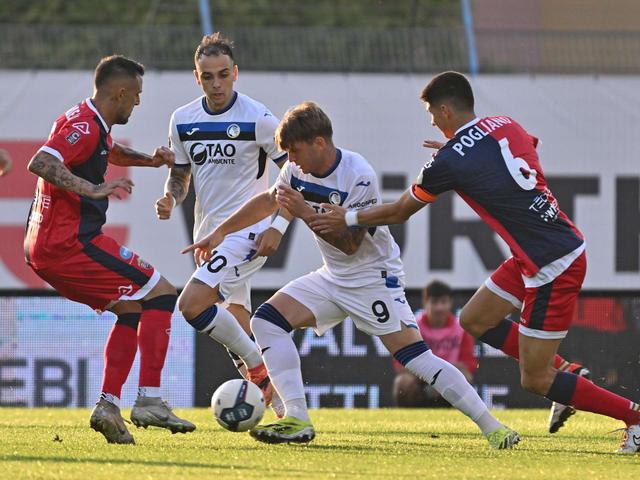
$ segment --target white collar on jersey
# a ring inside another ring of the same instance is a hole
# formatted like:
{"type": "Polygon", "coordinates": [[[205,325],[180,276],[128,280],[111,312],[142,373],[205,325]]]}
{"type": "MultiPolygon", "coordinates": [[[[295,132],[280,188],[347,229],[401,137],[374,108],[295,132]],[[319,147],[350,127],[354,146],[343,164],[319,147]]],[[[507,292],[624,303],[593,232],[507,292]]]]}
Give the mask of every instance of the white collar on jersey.
{"type": "Polygon", "coordinates": [[[90,98],[86,98],[85,102],[90,109],[95,112],[98,117],[102,123],[108,134],[110,130],[107,125],[105,121],[97,109],[92,103],[90,98]]]}
{"type": "Polygon", "coordinates": [[[480,120],[480,118],[479,117],[475,117],[474,119],[462,126],[457,130],[455,131],[454,135],[456,135],[461,131],[479,122],[480,120]]]}

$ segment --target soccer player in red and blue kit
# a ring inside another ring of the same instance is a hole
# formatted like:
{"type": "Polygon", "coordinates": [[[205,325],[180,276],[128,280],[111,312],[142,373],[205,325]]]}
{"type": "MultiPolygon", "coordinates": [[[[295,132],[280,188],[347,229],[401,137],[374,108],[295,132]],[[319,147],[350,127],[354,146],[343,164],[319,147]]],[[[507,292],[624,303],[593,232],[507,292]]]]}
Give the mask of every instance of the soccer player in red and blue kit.
{"type": "Polygon", "coordinates": [[[106,183],[104,177],[108,163],[125,166],[173,166],[173,152],[162,146],[150,156],[114,143],[109,135],[113,124],[126,124],[134,107],[139,104],[144,66],[121,55],[102,58],[95,71],[93,96],[70,109],[56,120],[48,139],[31,160],[28,169],[40,177],[29,216],[24,246],[27,264],[63,296],[101,311],[110,310],[117,318],[105,347],[105,364],[101,396],[90,418],[90,426],[103,434],[109,443],[135,443],[121,416],[119,406],[121,389],[129,373],[138,348],[140,352],[139,393],[130,417],[136,426],[157,426],[184,433],[194,430],[194,424],[177,417],[160,397],[160,380],[169,341],[170,323],[177,298],[176,289],[150,265],[133,252],[102,232],[102,226],[105,222],[109,195],[119,196],[120,191],[132,192],[133,183],[124,177],[106,183]]]}
{"type": "Polygon", "coordinates": [[[537,139],[528,134],[517,122],[507,116],[477,117],[474,111],[474,97],[470,84],[464,76],[456,72],[445,72],[433,78],[423,91],[421,97],[435,125],[449,141],[441,146],[429,141],[424,145],[441,147],[431,160],[425,164],[415,183],[395,202],[357,211],[349,211],[334,205],[322,204],[327,213],[317,215],[311,226],[320,233],[353,225],[371,226],[402,223],[445,191],[455,190],[509,246],[512,254],[491,276],[464,307],[460,316],[461,325],[472,335],[519,360],[522,384],[525,389],[561,404],[623,420],[627,426],[618,453],[634,453],[640,451],[640,405],[597,386],[571,369],[563,370],[567,364],[556,352],[569,327],[586,271],[585,241],[581,233],[560,209],[546,182],[536,151],[537,139]],[[504,317],[517,310],[521,312],[519,325],[504,317]]]}

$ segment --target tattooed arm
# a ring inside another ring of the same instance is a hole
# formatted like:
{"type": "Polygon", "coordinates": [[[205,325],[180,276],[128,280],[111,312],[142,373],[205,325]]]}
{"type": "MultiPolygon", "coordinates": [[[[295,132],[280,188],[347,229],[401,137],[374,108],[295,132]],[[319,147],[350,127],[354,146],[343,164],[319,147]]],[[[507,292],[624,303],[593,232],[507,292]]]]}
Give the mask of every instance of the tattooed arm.
{"type": "Polygon", "coordinates": [[[120,199],[118,189],[122,189],[130,193],[132,189],[133,183],[129,179],[121,178],[98,185],[96,185],[80,177],[73,174],[61,161],[52,155],[43,151],[39,151],[30,161],[28,165],[29,171],[37,175],[57,187],[63,189],[73,192],[79,195],[94,199],[102,199],[112,195],[120,199]]]}
{"type": "Polygon", "coordinates": [[[165,184],[165,191],[164,196],[156,201],[156,212],[159,219],[164,220],[169,219],[173,208],[185,200],[188,191],[191,175],[191,164],[173,166],[170,170],[168,178],[165,184]]]}
{"type": "MultiPolygon", "coordinates": [[[[366,229],[359,227],[346,227],[336,232],[322,233],[313,232],[318,236],[347,255],[352,255],[356,253],[362,242],[366,229]]],[[[280,185],[277,190],[277,201],[280,206],[286,208],[290,213],[304,221],[308,225],[316,216],[315,210],[306,203],[301,193],[285,185],[280,185]]]]}
{"type": "Polygon", "coordinates": [[[165,165],[169,167],[173,167],[175,159],[174,153],[166,147],[162,146],[155,149],[153,155],[151,156],[120,144],[114,143],[111,151],[109,155],[109,163],[121,166],[135,166],[158,167],[165,165]]]}
{"type": "MultiPolygon", "coordinates": [[[[318,236],[347,255],[352,255],[357,252],[362,242],[367,228],[357,227],[348,227],[343,230],[336,232],[319,234],[321,233],[313,232],[318,236]]],[[[313,215],[302,220],[309,226],[310,221],[315,217],[315,211],[313,215]]]]}

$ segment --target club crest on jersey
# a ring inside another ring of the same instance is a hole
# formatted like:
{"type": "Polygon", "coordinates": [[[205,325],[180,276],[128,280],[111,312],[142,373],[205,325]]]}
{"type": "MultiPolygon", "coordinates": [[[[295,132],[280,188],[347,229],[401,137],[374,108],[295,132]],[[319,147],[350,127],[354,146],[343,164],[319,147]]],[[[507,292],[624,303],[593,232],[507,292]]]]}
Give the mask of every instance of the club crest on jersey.
{"type": "Polygon", "coordinates": [[[120,255],[122,259],[127,260],[131,259],[133,255],[133,252],[125,246],[121,246],[119,251],[119,255],[120,255]]]}
{"type": "Polygon", "coordinates": [[[239,125],[234,123],[234,124],[229,125],[226,131],[228,136],[230,139],[234,139],[238,137],[240,135],[241,131],[239,125]]]}
{"type": "Polygon", "coordinates": [[[336,191],[332,191],[329,195],[329,202],[334,205],[340,205],[342,199],[340,193],[336,191]]]}

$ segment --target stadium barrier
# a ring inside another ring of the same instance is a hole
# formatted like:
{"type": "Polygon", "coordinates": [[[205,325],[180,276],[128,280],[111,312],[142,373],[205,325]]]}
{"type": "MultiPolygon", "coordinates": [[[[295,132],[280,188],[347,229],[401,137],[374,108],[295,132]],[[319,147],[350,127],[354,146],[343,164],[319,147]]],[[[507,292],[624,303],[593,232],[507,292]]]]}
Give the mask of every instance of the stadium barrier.
{"type": "MultiPolygon", "coordinates": [[[[423,28],[415,27],[370,28],[366,27],[325,27],[261,26],[225,28],[224,33],[232,38],[237,46],[237,60],[243,70],[261,71],[356,72],[434,72],[452,69],[468,72],[469,58],[464,30],[461,26],[423,28]]],[[[84,25],[28,25],[0,24],[0,67],[14,69],[93,69],[97,58],[114,53],[122,53],[137,59],[150,68],[161,70],[192,69],[193,51],[202,34],[198,26],[84,25]]],[[[583,31],[476,29],[475,34],[480,73],[535,73],[628,74],[640,72],[640,31],[583,31]]]]}
{"type": "MultiPolygon", "coordinates": [[[[89,407],[95,400],[99,392],[103,365],[102,350],[114,319],[111,313],[98,315],[87,307],[61,298],[50,292],[5,292],[0,297],[0,406],[45,407],[89,407]]],[[[393,406],[391,388],[394,376],[391,358],[379,341],[356,330],[352,322],[347,320],[319,338],[309,329],[294,333],[294,340],[299,350],[309,405],[313,407],[375,408],[393,406]]],[[[560,351],[567,359],[584,363],[590,368],[596,383],[628,397],[636,398],[640,392],[640,372],[637,346],[640,341],[640,293],[585,293],[581,298],[572,328],[560,351]]],[[[237,374],[224,348],[204,336],[198,336],[177,312],[173,317],[171,341],[163,375],[163,393],[172,405],[179,407],[207,406],[216,387],[237,374]]],[[[547,401],[524,391],[520,386],[517,363],[492,348],[477,343],[476,348],[479,364],[475,385],[483,398],[492,408],[522,408],[547,406],[547,401]]],[[[137,359],[123,391],[123,405],[129,405],[134,401],[137,384],[137,359]]],[[[262,290],[254,292],[254,307],[267,299],[274,292],[262,290]]],[[[409,290],[406,297],[415,308],[420,305],[420,291],[409,290]]],[[[472,292],[466,291],[455,294],[455,305],[459,308],[472,292]]]]}

